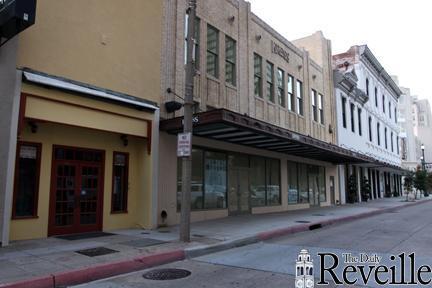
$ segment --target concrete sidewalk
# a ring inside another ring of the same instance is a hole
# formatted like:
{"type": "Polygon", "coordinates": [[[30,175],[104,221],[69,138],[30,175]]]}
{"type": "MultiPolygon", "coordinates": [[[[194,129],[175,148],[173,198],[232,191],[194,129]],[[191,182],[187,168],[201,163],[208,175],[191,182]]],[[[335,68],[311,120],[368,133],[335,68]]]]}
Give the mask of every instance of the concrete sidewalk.
{"type": "Polygon", "coordinates": [[[187,244],[178,242],[178,226],[169,227],[151,231],[141,229],[112,231],[113,235],[79,240],[66,240],[52,237],[45,239],[13,242],[10,246],[0,249],[0,284],[16,282],[16,285],[8,285],[4,287],[54,287],[58,285],[78,284],[87,281],[142,269],[157,265],[190,257],[194,257],[279,236],[308,230],[327,225],[363,218],[408,206],[429,202],[426,197],[416,202],[404,202],[404,198],[389,198],[360,204],[302,210],[289,212],[259,215],[245,215],[201,222],[192,224],[192,242],[187,244]],[[100,247],[111,249],[104,251],[111,254],[91,257],[78,253],[78,251],[100,247]]]}

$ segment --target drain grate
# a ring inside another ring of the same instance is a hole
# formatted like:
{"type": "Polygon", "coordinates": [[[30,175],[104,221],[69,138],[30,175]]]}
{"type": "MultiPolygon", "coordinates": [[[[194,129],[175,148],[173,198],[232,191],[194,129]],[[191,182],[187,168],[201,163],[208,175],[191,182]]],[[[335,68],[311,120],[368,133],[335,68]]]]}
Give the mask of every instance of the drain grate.
{"type": "Polygon", "coordinates": [[[183,269],[155,269],[143,274],[144,279],[155,280],[174,280],[178,279],[185,278],[191,275],[191,272],[187,270],[183,269]]]}
{"type": "Polygon", "coordinates": [[[300,220],[294,222],[298,223],[310,223],[310,221],[300,220]]]}
{"type": "Polygon", "coordinates": [[[322,228],[322,224],[313,224],[315,225],[310,225],[309,228],[309,230],[314,230],[322,228]]]}
{"type": "Polygon", "coordinates": [[[75,251],[77,253],[87,256],[91,257],[100,256],[106,255],[119,252],[120,251],[118,251],[103,247],[98,247],[94,248],[75,251]]]}

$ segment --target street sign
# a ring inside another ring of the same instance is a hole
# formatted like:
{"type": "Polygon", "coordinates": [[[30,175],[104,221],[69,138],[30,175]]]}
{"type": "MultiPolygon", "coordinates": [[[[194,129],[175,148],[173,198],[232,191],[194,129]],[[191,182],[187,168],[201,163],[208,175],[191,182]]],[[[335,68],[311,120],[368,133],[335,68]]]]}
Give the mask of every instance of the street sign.
{"type": "Polygon", "coordinates": [[[180,133],[178,134],[177,143],[177,156],[180,157],[187,157],[191,156],[192,140],[192,136],[190,132],[188,133],[180,133]]]}

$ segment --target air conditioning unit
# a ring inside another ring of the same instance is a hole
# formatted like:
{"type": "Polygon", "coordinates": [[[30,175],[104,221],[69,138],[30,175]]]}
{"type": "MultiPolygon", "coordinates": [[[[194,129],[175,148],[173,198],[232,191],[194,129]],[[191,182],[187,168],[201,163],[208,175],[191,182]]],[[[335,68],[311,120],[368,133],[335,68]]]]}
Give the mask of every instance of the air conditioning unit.
{"type": "Polygon", "coordinates": [[[13,37],[26,29],[35,23],[36,8],[36,4],[37,0],[0,0],[0,46],[13,37]]]}

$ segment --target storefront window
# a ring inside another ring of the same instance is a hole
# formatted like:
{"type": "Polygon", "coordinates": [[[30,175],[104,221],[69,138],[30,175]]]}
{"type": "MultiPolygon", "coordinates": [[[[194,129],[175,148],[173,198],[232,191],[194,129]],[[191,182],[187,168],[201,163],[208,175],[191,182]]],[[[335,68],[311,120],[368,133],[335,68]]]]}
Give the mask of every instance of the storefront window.
{"type": "MultiPolygon", "coordinates": [[[[198,210],[203,209],[203,151],[200,149],[192,149],[192,168],[191,191],[191,210],[198,210]]],[[[178,162],[177,177],[178,178],[177,185],[177,207],[180,211],[181,198],[182,184],[182,160],[178,158],[177,164],[178,162]]]]}
{"type": "Polygon", "coordinates": [[[309,203],[313,205],[317,205],[321,202],[326,202],[325,173],[325,168],[320,166],[310,165],[288,161],[287,171],[288,173],[288,204],[296,204],[309,203]]]}
{"type": "Polygon", "coordinates": [[[128,167],[129,157],[128,153],[124,153],[114,152],[113,159],[113,176],[112,199],[112,212],[116,213],[121,212],[127,212],[128,186],[128,167]]]}
{"type": "Polygon", "coordinates": [[[320,166],[319,169],[319,196],[320,202],[326,202],[326,191],[325,174],[325,168],[320,166]]]}
{"type": "Polygon", "coordinates": [[[261,157],[251,156],[251,180],[250,185],[252,206],[257,207],[261,206],[265,206],[280,205],[280,164],[279,160],[261,157]]]}
{"type": "Polygon", "coordinates": [[[252,156],[250,159],[250,168],[251,166],[250,173],[250,181],[251,201],[252,207],[265,206],[265,201],[266,197],[265,196],[266,192],[265,185],[266,187],[265,178],[265,158],[261,157],[256,157],[252,156]]]}
{"type": "Polygon", "coordinates": [[[291,204],[296,204],[299,202],[298,183],[297,163],[288,161],[287,171],[288,175],[288,203],[291,204]]]}
{"type": "Polygon", "coordinates": [[[299,163],[298,165],[298,169],[299,189],[299,203],[308,203],[309,201],[308,188],[308,175],[307,166],[308,165],[299,163]]]}
{"type": "Polygon", "coordinates": [[[17,161],[15,173],[15,188],[14,195],[13,218],[37,217],[38,192],[39,188],[40,162],[41,158],[41,145],[34,143],[20,143],[19,141],[17,148],[17,161]]]}
{"type": "Polygon", "coordinates": [[[204,198],[205,202],[204,209],[219,209],[226,208],[227,175],[227,165],[226,154],[222,153],[214,152],[205,152],[205,194],[204,198]]]}

